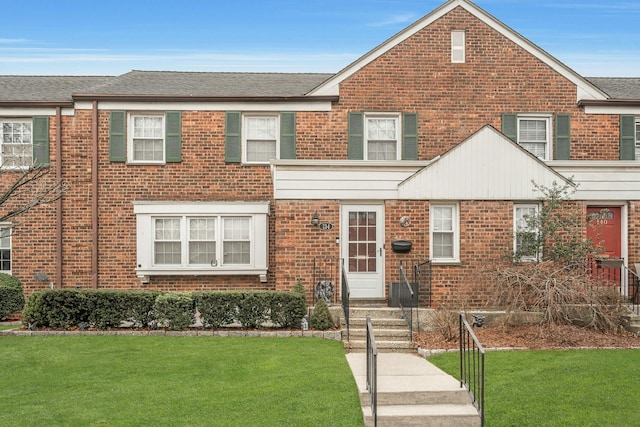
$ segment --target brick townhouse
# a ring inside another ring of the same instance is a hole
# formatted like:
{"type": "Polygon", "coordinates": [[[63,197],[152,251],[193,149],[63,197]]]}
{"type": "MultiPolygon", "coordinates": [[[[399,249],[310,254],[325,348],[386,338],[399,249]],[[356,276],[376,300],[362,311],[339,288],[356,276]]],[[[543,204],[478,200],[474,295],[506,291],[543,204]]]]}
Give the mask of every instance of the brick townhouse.
{"type": "MultiPolygon", "coordinates": [[[[50,287],[69,288],[194,290],[250,288],[288,290],[300,279],[311,295],[320,276],[338,284],[341,278],[329,260],[343,260],[353,299],[387,299],[401,260],[430,260],[432,301],[458,297],[477,305],[487,296],[477,292],[477,272],[513,247],[517,219],[538,209],[540,196],[531,185],[576,184],[575,198],[586,214],[608,208],[605,242],[608,256],[624,259],[627,266],[639,261],[640,144],[640,79],[584,78],[468,0],[451,0],[334,74],[260,73],[208,73],[135,71],[116,77],[0,76],[0,111],[3,164],[17,163],[16,144],[30,152],[26,160],[49,166],[49,179],[62,178],[70,188],[59,203],[38,208],[2,227],[13,232],[0,240],[1,268],[21,278],[27,292],[50,287]],[[394,253],[392,241],[411,241],[411,253],[394,253]]],[[[7,181],[18,172],[9,170],[1,178],[7,181]]]]}

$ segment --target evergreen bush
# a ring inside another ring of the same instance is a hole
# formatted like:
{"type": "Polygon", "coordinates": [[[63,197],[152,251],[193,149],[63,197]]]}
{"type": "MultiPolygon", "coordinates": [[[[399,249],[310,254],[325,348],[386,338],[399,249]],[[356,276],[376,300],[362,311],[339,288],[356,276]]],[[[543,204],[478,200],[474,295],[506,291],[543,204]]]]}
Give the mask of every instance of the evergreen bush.
{"type": "Polygon", "coordinates": [[[0,319],[1,319],[14,313],[22,311],[25,304],[25,300],[21,282],[15,277],[5,273],[0,273],[0,319]]]}
{"type": "Polygon", "coordinates": [[[188,292],[175,292],[173,293],[160,294],[156,299],[154,308],[157,315],[157,319],[159,323],[165,326],[170,330],[185,330],[195,322],[195,304],[192,294],[188,292]]]}
{"type": "Polygon", "coordinates": [[[327,305],[323,298],[319,298],[316,304],[311,317],[311,324],[313,328],[321,330],[326,330],[335,327],[335,324],[327,305]]]}

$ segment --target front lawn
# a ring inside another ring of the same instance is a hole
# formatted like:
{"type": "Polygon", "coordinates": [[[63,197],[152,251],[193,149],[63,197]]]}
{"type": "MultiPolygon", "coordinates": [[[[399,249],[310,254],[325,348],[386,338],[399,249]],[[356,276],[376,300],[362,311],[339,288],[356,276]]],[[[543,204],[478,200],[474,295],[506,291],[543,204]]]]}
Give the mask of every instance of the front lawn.
{"type": "Polygon", "coordinates": [[[181,426],[362,426],[362,417],[356,385],[346,360],[341,342],[309,338],[244,338],[124,336],[73,336],[19,337],[0,337],[0,392],[3,397],[0,426],[88,426],[158,426],[162,425],[181,426]]]}
{"type": "MultiPolygon", "coordinates": [[[[640,426],[640,412],[637,401],[638,380],[640,376],[640,350],[566,350],[486,352],[485,423],[489,426],[640,426]]],[[[458,353],[448,353],[430,357],[430,361],[459,379],[458,353]]]]}

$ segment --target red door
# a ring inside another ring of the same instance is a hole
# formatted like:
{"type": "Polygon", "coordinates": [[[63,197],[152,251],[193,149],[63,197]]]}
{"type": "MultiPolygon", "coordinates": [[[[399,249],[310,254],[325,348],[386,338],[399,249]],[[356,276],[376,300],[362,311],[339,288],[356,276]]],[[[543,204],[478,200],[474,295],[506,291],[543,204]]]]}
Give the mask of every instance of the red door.
{"type": "Polygon", "coordinates": [[[605,249],[601,252],[600,256],[604,258],[621,258],[621,207],[587,207],[587,214],[589,219],[589,225],[587,231],[587,238],[591,240],[595,246],[605,249]]]}
{"type": "Polygon", "coordinates": [[[621,207],[592,207],[587,208],[588,227],[587,228],[587,238],[591,240],[595,247],[602,250],[597,257],[601,260],[593,263],[592,270],[597,278],[606,284],[616,286],[621,285],[621,263],[608,260],[621,259],[621,207]]]}

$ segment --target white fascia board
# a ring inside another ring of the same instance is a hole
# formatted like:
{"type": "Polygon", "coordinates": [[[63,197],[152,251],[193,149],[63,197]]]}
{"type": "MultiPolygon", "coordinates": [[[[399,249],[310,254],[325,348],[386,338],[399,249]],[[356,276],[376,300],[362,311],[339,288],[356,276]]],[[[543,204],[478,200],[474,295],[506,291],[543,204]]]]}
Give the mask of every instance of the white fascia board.
{"type": "MultiPolygon", "coordinates": [[[[132,102],[102,101],[98,103],[98,110],[157,111],[261,111],[259,112],[272,111],[276,112],[283,111],[295,111],[300,112],[304,111],[317,112],[331,111],[331,102],[327,101],[315,102],[311,101],[307,102],[299,101],[267,102],[235,102],[231,101],[227,102],[132,102]]],[[[92,110],[93,106],[91,102],[77,102],[75,105],[76,109],[92,110]]]]}
{"type": "Polygon", "coordinates": [[[584,107],[586,114],[597,114],[618,115],[623,114],[636,115],[640,115],[640,106],[614,106],[616,105],[608,106],[588,106],[588,105],[584,107]]]}
{"type": "Polygon", "coordinates": [[[548,53],[476,5],[465,0],[451,0],[410,26],[390,38],[352,63],[312,91],[308,95],[339,95],[339,84],[346,79],[400,43],[412,36],[459,6],[463,8],[480,20],[539,59],[555,71],[576,85],[576,101],[584,99],[593,99],[597,100],[608,99],[607,95],[567,66],[556,59],[548,53]]]}
{"type": "MultiPolygon", "coordinates": [[[[35,107],[37,108],[19,107],[15,108],[9,107],[2,107],[0,110],[0,116],[7,117],[20,117],[43,116],[56,116],[56,108],[52,107],[35,107]]],[[[70,108],[61,108],[61,115],[66,116],[74,116],[74,109],[70,108]]]]}
{"type": "Polygon", "coordinates": [[[210,214],[212,213],[225,215],[230,214],[269,214],[270,201],[244,202],[240,201],[236,202],[196,202],[174,201],[133,201],[134,209],[134,214],[181,215],[210,214]]]}

